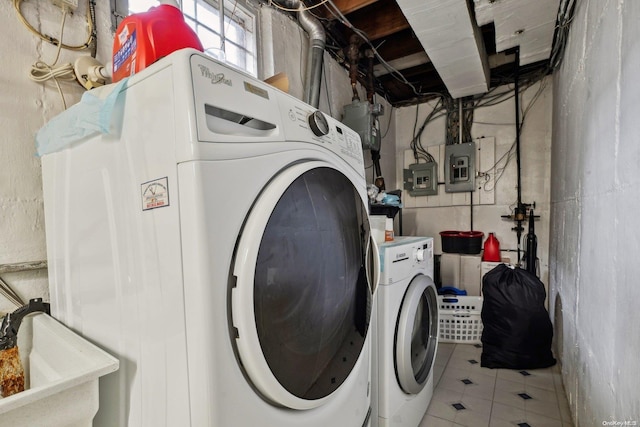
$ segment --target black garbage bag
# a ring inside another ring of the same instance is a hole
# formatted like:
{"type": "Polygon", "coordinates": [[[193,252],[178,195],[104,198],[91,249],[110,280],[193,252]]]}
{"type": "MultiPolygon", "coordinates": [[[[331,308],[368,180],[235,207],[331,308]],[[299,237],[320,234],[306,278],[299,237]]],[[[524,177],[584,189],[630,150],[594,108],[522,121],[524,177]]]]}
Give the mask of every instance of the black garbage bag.
{"type": "Polygon", "coordinates": [[[546,293],[543,283],[534,275],[525,270],[500,264],[483,277],[483,304],[481,315],[483,324],[481,366],[490,368],[533,369],[553,366],[556,362],[551,351],[553,328],[547,311],[544,305],[546,293]]]}

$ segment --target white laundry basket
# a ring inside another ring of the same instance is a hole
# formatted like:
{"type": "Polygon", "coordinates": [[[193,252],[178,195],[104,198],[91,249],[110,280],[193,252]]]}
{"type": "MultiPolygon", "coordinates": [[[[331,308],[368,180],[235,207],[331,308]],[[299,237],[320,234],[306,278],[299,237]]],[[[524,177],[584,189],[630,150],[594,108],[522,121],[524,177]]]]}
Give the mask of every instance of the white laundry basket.
{"type": "Polygon", "coordinates": [[[0,399],[0,425],[15,427],[90,427],[99,405],[98,396],[98,378],[117,370],[119,366],[119,361],[44,313],[39,313],[23,318],[18,335],[18,345],[25,373],[25,391],[0,399]]]}
{"type": "Polygon", "coordinates": [[[438,296],[439,310],[439,341],[445,343],[454,343],[477,344],[481,342],[482,331],[483,327],[481,316],[483,297],[473,296],[438,296]]]}

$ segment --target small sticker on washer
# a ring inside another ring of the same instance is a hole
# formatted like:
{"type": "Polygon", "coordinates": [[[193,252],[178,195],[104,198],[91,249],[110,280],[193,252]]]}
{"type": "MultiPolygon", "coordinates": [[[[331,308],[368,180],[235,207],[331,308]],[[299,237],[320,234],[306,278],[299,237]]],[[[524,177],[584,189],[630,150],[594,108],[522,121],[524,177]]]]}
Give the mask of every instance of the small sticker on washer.
{"type": "Polygon", "coordinates": [[[169,206],[169,201],[168,178],[164,177],[141,184],[142,208],[143,211],[169,206]]]}

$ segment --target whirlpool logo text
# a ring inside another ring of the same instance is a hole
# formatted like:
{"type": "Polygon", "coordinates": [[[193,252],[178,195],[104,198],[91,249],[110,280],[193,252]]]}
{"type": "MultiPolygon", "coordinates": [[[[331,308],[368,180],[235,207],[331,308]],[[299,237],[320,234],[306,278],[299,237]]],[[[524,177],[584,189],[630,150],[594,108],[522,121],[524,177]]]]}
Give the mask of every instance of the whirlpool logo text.
{"type": "Polygon", "coordinates": [[[230,79],[226,79],[224,73],[215,73],[210,70],[207,66],[199,64],[198,67],[200,69],[202,77],[209,79],[211,84],[225,84],[232,87],[232,82],[230,79]]]}

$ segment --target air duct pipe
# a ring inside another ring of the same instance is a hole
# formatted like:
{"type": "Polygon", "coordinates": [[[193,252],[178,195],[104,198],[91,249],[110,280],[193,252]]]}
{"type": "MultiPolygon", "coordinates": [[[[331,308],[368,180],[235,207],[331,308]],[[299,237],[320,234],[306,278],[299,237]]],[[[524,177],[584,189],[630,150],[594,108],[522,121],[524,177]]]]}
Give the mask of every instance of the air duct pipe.
{"type": "Polygon", "coordinates": [[[303,100],[314,107],[318,109],[319,103],[323,66],[323,59],[326,37],[324,29],[320,21],[313,17],[309,11],[304,9],[303,3],[299,0],[277,0],[278,3],[289,9],[296,9],[298,14],[298,20],[303,29],[309,34],[310,51],[308,56],[303,100]]]}

